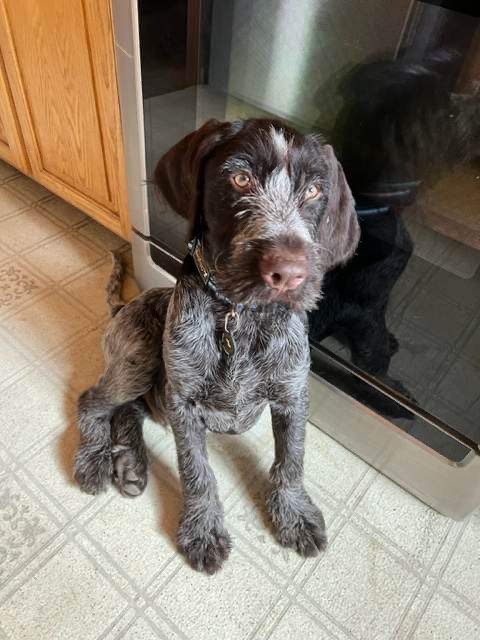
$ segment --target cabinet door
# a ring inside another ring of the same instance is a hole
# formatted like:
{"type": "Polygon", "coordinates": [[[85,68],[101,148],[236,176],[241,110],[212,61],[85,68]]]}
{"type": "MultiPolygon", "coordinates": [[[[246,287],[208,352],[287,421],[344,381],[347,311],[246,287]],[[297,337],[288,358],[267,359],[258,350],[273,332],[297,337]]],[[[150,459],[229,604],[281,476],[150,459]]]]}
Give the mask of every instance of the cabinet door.
{"type": "Polygon", "coordinates": [[[110,2],[103,0],[0,0],[0,45],[32,167],[32,175],[45,186],[92,215],[108,227],[127,235],[124,170],[110,2]]]}
{"type": "Polygon", "coordinates": [[[0,53],[0,157],[25,172],[28,172],[28,165],[20,132],[17,118],[15,112],[6,74],[3,59],[0,53]]]}

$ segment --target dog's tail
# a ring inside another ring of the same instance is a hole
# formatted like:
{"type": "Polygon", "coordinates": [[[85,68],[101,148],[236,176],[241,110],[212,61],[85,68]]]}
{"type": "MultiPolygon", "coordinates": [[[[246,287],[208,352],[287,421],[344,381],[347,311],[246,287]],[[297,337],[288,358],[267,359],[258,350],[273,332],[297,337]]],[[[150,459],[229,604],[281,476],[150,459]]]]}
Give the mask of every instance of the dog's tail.
{"type": "Polygon", "coordinates": [[[125,306],[125,302],[122,299],[121,295],[125,269],[123,264],[119,256],[113,252],[111,252],[112,264],[112,271],[106,287],[107,301],[110,308],[111,316],[113,317],[125,306]]]}

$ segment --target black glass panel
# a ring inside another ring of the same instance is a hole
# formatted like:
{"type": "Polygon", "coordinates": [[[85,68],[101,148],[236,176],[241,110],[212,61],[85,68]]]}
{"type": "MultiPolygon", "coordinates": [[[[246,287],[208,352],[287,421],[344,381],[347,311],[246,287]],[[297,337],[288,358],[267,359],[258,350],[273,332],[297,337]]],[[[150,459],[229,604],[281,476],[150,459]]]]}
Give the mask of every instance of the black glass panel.
{"type": "MultiPolygon", "coordinates": [[[[362,238],[354,259],[327,275],[322,301],[311,317],[311,342],[400,395],[411,410],[367,393],[365,385],[349,391],[420,439],[436,447],[431,426],[414,415],[416,407],[480,443],[480,13],[468,3],[364,0],[361,11],[354,0],[307,0],[295,3],[280,0],[140,1],[140,14],[147,169],[151,176],[160,156],[180,139],[212,117],[227,120],[256,116],[276,116],[304,131],[319,131],[333,144],[354,193],[362,238]]],[[[151,233],[157,262],[162,262],[161,249],[181,258],[185,252],[186,221],[168,209],[152,188],[150,192],[151,233]]],[[[455,459],[462,455],[443,441],[436,448],[455,459]]]]}

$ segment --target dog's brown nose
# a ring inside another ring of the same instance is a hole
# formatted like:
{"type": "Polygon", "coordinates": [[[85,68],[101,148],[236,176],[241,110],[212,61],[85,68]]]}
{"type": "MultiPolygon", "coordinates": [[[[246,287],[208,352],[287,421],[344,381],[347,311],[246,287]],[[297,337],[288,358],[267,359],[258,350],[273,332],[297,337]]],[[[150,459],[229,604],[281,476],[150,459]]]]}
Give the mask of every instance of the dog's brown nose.
{"type": "Polygon", "coordinates": [[[305,281],[308,271],[308,266],[306,257],[302,254],[292,253],[275,253],[271,252],[263,256],[260,263],[260,272],[263,280],[269,287],[280,292],[289,291],[296,289],[305,281]]]}

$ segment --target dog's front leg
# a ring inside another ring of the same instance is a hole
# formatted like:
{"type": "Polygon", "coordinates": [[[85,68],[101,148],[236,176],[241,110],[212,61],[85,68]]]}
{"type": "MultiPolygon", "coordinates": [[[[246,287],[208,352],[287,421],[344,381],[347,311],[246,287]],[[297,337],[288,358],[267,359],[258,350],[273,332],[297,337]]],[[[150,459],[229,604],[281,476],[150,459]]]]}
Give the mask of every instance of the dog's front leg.
{"type": "Polygon", "coordinates": [[[303,470],[305,431],[308,409],[308,391],[306,387],[299,396],[289,402],[285,398],[271,402],[272,425],[275,443],[275,458],[270,474],[272,487],[267,502],[267,508],[273,523],[278,541],[284,546],[291,547],[304,556],[312,556],[326,547],[325,523],[321,512],[312,501],[303,485],[303,470]]]}
{"type": "Polygon", "coordinates": [[[211,574],[220,569],[229,554],[231,547],[230,537],[224,526],[223,509],[218,496],[216,479],[208,461],[206,442],[206,428],[192,404],[183,405],[182,401],[170,397],[169,416],[176,440],[178,463],[184,498],[184,507],[177,535],[178,545],[193,568],[211,574]]]}

